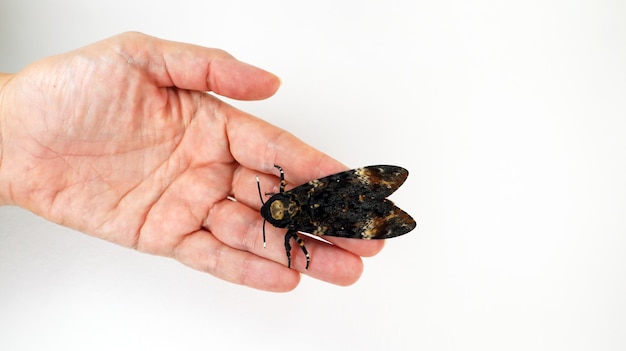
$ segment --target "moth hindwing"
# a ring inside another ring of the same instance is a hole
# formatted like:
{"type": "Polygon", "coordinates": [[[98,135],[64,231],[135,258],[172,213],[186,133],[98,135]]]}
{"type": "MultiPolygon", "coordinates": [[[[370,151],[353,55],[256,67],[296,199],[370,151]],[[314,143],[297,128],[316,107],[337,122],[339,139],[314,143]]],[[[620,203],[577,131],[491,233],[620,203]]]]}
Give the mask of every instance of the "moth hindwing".
{"type": "MultiPolygon", "coordinates": [[[[408,176],[408,171],[402,167],[387,165],[368,166],[342,172],[308,182],[285,192],[284,170],[279,166],[274,165],[280,171],[280,191],[264,202],[257,176],[257,185],[262,204],[261,213],[264,220],[279,228],[287,228],[284,242],[289,268],[291,263],[291,250],[290,239],[294,238],[306,256],[306,270],[309,266],[310,257],[302,239],[297,232],[303,232],[319,236],[330,236],[363,239],[386,239],[406,234],[415,228],[416,224],[413,218],[386,198],[402,185],[408,176]]],[[[265,246],[265,230],[263,226],[263,240],[265,246]]]]}

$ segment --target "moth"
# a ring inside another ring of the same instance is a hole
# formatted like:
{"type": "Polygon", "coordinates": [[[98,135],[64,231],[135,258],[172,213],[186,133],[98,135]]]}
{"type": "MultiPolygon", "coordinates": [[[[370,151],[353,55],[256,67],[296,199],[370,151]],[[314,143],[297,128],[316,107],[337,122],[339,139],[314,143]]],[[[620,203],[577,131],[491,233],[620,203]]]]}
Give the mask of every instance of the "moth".
{"type": "Polygon", "coordinates": [[[387,197],[400,187],[408,177],[408,171],[401,167],[389,165],[377,165],[353,169],[310,181],[285,192],[286,183],[283,170],[279,165],[274,165],[280,173],[280,191],[276,193],[265,193],[272,196],[264,203],[260,183],[257,175],[257,185],[262,205],[260,212],[264,219],[263,228],[263,241],[266,246],[265,221],[278,228],[287,228],[284,243],[289,269],[291,265],[291,247],[290,240],[294,239],[306,257],[306,269],[310,268],[310,256],[298,231],[321,237],[328,236],[361,239],[388,239],[408,233],[416,227],[416,223],[411,216],[396,206],[387,197]]]}

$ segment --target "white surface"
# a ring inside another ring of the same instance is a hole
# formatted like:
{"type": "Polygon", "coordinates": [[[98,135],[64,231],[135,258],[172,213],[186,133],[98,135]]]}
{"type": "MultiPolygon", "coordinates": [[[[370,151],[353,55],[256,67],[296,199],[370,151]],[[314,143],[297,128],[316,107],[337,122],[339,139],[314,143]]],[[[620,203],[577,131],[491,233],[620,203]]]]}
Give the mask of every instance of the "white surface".
{"type": "Polygon", "coordinates": [[[508,2],[406,1],[402,2],[336,1],[103,1],[99,2],[4,0],[0,4],[0,70],[13,71],[38,58],[75,48],[123,31],[139,30],[159,37],[226,49],[239,58],[275,72],[284,80],[278,95],[267,101],[234,104],[292,132],[313,145],[352,166],[381,163],[399,164],[411,170],[411,176],[393,199],[419,221],[417,231],[392,241],[376,258],[367,259],[364,275],[355,286],[341,288],[305,278],[298,289],[288,294],[270,294],[226,283],[164,258],[141,254],[62,228],[16,208],[0,207],[0,350],[230,350],[622,350],[626,348],[626,26],[626,6],[620,1],[542,1],[508,2]]]}

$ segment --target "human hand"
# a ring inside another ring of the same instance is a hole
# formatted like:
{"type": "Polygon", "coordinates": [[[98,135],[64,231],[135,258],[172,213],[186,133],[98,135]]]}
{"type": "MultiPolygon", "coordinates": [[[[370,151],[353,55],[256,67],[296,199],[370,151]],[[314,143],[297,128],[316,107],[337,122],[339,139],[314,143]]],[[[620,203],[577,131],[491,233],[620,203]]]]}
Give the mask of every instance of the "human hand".
{"type": "MultiPolygon", "coordinates": [[[[52,221],[109,241],[147,253],[171,257],[191,267],[228,281],[270,291],[288,291],[296,287],[305,265],[305,258],[295,250],[291,269],[287,268],[282,238],[285,230],[267,227],[268,248],[262,247],[262,224],[255,175],[259,175],[263,185],[279,186],[273,164],[284,166],[288,183],[295,185],[346,169],[343,165],[300,141],[289,133],[228,105],[205,91],[239,100],[264,99],[274,94],[280,83],[274,75],[236,60],[224,51],[162,40],[137,33],[126,33],[72,52],[35,62],[17,75],[0,75],[0,204],[18,205],[52,221]]],[[[382,249],[383,242],[328,238],[332,245],[309,239],[306,244],[314,260],[306,274],[338,285],[348,285],[357,280],[363,268],[360,256],[372,256],[382,249]]]]}

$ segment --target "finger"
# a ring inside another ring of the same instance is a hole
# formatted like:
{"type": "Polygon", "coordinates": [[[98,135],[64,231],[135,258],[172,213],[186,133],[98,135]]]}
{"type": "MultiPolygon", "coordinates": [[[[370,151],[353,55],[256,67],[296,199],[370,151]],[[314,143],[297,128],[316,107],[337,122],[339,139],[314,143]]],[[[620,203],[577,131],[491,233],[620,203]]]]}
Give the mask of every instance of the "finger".
{"type": "Polygon", "coordinates": [[[362,257],[371,257],[379,253],[383,249],[385,244],[385,240],[367,240],[352,238],[333,237],[329,236],[322,237],[335,245],[345,250],[349,251],[362,257]]]}
{"type": "Polygon", "coordinates": [[[155,79],[157,85],[164,87],[176,87],[189,90],[212,91],[220,95],[239,100],[256,100],[270,97],[276,92],[280,85],[280,80],[274,75],[266,71],[243,62],[239,61],[225,51],[188,44],[163,40],[138,33],[126,33],[111,39],[116,42],[116,51],[127,59],[127,61],[139,64],[155,79]]]}
{"type": "MultiPolygon", "coordinates": [[[[207,220],[207,226],[217,239],[221,241],[226,245],[235,249],[249,252],[286,266],[287,262],[284,245],[285,230],[266,226],[266,233],[267,247],[263,246],[262,231],[263,221],[257,212],[237,202],[231,201],[222,201],[213,208],[207,220]]],[[[311,257],[311,264],[308,270],[304,269],[307,261],[297,245],[293,245],[292,256],[292,267],[315,278],[339,285],[348,285],[354,283],[361,275],[363,268],[362,262],[359,256],[335,246],[312,239],[307,239],[306,245],[311,257]]]]}
{"type": "Polygon", "coordinates": [[[303,142],[291,134],[264,121],[234,109],[226,111],[227,121],[227,133],[230,144],[230,150],[235,159],[245,167],[269,174],[277,174],[274,165],[282,166],[285,170],[285,179],[292,184],[299,184],[348,169],[344,165],[303,142]]]}
{"type": "Polygon", "coordinates": [[[173,258],[188,266],[200,271],[206,272],[226,281],[262,290],[276,292],[284,292],[292,290],[299,284],[300,276],[297,272],[286,267],[248,252],[235,249],[224,244],[208,232],[204,231],[197,231],[187,236],[176,248],[173,254],[173,258]]]}
{"type": "MultiPolygon", "coordinates": [[[[145,192],[130,193],[126,195],[126,200],[120,205],[137,212],[146,207],[150,208],[143,219],[137,245],[139,251],[160,255],[168,255],[171,248],[177,245],[187,233],[197,230],[206,217],[212,205],[226,198],[229,194],[229,186],[220,185],[225,177],[227,180],[232,171],[229,164],[215,164],[204,167],[196,167],[180,174],[175,180],[164,182],[170,175],[164,175],[156,171],[154,175],[160,185],[166,186],[163,190],[158,192],[158,202],[152,197],[146,196],[145,192]]],[[[147,181],[146,184],[154,185],[153,181],[147,181]]]]}

